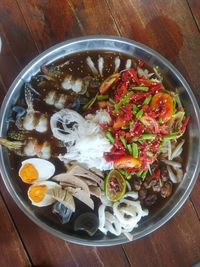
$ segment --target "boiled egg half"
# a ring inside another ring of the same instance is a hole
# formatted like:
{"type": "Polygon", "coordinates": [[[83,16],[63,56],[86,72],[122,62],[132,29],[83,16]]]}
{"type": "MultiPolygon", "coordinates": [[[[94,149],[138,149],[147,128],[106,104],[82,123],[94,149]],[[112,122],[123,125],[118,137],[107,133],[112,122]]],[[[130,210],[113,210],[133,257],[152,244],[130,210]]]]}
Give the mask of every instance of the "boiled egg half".
{"type": "Polygon", "coordinates": [[[33,206],[34,205],[40,207],[42,207],[47,206],[52,204],[56,201],[51,195],[47,193],[48,191],[49,190],[56,187],[60,188],[60,184],[59,186],[57,183],[49,181],[44,181],[42,182],[37,182],[31,185],[28,190],[28,197],[31,201],[33,206]]]}
{"type": "Polygon", "coordinates": [[[19,175],[23,182],[30,184],[35,183],[33,182],[43,181],[48,179],[54,175],[55,171],[55,166],[50,162],[46,160],[38,158],[31,158],[22,162],[22,165],[19,171],[19,175]]]}

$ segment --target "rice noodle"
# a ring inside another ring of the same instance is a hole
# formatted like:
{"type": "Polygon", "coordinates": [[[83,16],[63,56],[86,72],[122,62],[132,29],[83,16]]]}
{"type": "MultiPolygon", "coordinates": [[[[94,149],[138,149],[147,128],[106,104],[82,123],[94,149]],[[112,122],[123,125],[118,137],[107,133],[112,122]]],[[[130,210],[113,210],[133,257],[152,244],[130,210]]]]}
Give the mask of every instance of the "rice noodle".
{"type": "MultiPolygon", "coordinates": [[[[66,163],[70,161],[75,160],[79,162],[84,163],[90,168],[95,167],[101,170],[108,170],[113,168],[113,163],[107,162],[103,156],[104,152],[109,152],[112,146],[103,133],[99,125],[95,122],[95,117],[92,117],[93,120],[85,119],[78,113],[72,110],[68,109],[64,109],[56,113],[51,117],[50,124],[53,135],[58,139],[66,143],[67,153],[59,156],[60,160],[64,161],[66,163]]],[[[96,121],[104,117],[97,113],[96,121]]],[[[106,117],[106,114],[103,115],[106,117]]]]}

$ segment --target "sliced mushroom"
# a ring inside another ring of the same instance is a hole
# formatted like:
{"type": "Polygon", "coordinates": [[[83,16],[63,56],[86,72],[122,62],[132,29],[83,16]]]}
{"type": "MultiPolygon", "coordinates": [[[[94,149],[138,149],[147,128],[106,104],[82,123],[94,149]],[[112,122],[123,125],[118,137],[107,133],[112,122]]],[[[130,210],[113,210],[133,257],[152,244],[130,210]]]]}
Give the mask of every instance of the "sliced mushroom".
{"type": "Polygon", "coordinates": [[[103,188],[104,183],[103,179],[102,179],[98,176],[86,169],[78,165],[75,165],[69,169],[67,174],[69,175],[81,177],[85,177],[87,179],[91,180],[95,182],[102,188],[103,188]]]}
{"type": "Polygon", "coordinates": [[[53,180],[60,182],[66,182],[67,184],[74,185],[76,187],[80,188],[88,193],[90,192],[89,189],[88,185],[81,179],[75,176],[68,173],[63,173],[53,177],[53,180]]]}
{"type": "Polygon", "coordinates": [[[71,194],[66,190],[62,189],[58,187],[54,187],[54,188],[47,190],[46,194],[49,195],[50,195],[55,199],[61,203],[74,212],[75,212],[75,205],[74,200],[72,194],[71,194]]]}
{"type": "Polygon", "coordinates": [[[90,187],[89,185],[90,193],[90,194],[96,196],[98,198],[102,197],[101,196],[101,191],[99,187],[91,185],[90,187]]]}
{"type": "Polygon", "coordinates": [[[102,178],[104,178],[104,176],[102,172],[103,171],[101,171],[96,168],[91,168],[90,171],[98,176],[102,178]]]}
{"type": "Polygon", "coordinates": [[[92,209],[94,209],[94,204],[93,200],[89,197],[88,197],[87,193],[83,190],[80,190],[73,194],[74,197],[78,199],[82,202],[88,206],[92,209]]]}

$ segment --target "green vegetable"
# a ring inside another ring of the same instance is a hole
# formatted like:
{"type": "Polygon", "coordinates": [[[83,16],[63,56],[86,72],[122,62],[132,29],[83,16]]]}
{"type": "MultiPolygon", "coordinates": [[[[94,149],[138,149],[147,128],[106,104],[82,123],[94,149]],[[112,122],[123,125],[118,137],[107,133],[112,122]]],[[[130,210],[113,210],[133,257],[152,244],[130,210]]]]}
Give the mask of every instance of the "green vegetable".
{"type": "Polygon", "coordinates": [[[150,90],[149,89],[148,87],[138,86],[136,87],[132,87],[131,90],[142,91],[146,92],[150,90]]]}
{"type": "Polygon", "coordinates": [[[130,179],[132,176],[130,172],[128,170],[124,169],[119,169],[118,171],[124,176],[125,176],[126,179],[130,179]]]}
{"type": "Polygon", "coordinates": [[[134,158],[138,158],[138,145],[136,143],[132,143],[132,154],[134,158]]]}
{"type": "Polygon", "coordinates": [[[110,141],[113,145],[115,141],[111,133],[111,131],[110,133],[109,131],[105,133],[106,136],[109,141],[110,141]]]}
{"type": "Polygon", "coordinates": [[[146,98],[143,103],[144,105],[148,105],[150,102],[152,98],[152,95],[150,95],[147,97],[146,98]]]}
{"type": "Polygon", "coordinates": [[[148,172],[148,170],[146,170],[142,172],[141,176],[142,180],[144,180],[148,172]]]}
{"type": "Polygon", "coordinates": [[[136,172],[136,174],[140,177],[142,175],[143,171],[140,171],[136,172]]]}
{"type": "Polygon", "coordinates": [[[119,102],[115,104],[115,109],[114,110],[115,112],[118,111],[121,106],[127,104],[128,103],[130,98],[133,94],[133,92],[128,92],[127,95],[122,98],[119,102]]]}
{"type": "Polygon", "coordinates": [[[179,136],[178,135],[177,133],[172,133],[170,134],[164,135],[163,138],[164,141],[168,140],[175,139],[179,136]]]}
{"type": "Polygon", "coordinates": [[[98,94],[98,93],[94,96],[96,97],[94,97],[88,102],[83,106],[83,110],[86,110],[92,107],[92,106],[95,102],[97,98],[98,94]]]}
{"type": "Polygon", "coordinates": [[[127,144],[127,148],[130,154],[132,155],[132,146],[129,144],[127,144]]]}
{"type": "Polygon", "coordinates": [[[136,104],[133,104],[132,107],[132,111],[134,115],[136,115],[138,111],[138,108],[136,104]]]}
{"type": "Polygon", "coordinates": [[[149,151],[147,151],[147,155],[148,157],[152,157],[153,155],[153,153],[149,151]]]}
{"type": "Polygon", "coordinates": [[[139,171],[135,173],[141,178],[143,179],[141,180],[144,180],[148,172],[148,170],[144,170],[146,171],[139,171]]]}
{"type": "Polygon", "coordinates": [[[124,137],[122,136],[120,136],[120,139],[123,144],[126,149],[127,147],[127,143],[124,137]]]}
{"type": "Polygon", "coordinates": [[[106,100],[110,97],[108,95],[97,95],[97,100],[106,100]]]}
{"type": "Polygon", "coordinates": [[[134,123],[133,119],[132,121],[131,119],[129,122],[129,128],[131,128],[134,123]]]}
{"type": "Polygon", "coordinates": [[[140,120],[141,119],[143,114],[143,110],[142,109],[138,111],[136,115],[137,119],[140,120]]]}
{"type": "Polygon", "coordinates": [[[156,136],[156,134],[144,134],[138,139],[139,141],[146,140],[151,140],[155,138],[156,136]]]}

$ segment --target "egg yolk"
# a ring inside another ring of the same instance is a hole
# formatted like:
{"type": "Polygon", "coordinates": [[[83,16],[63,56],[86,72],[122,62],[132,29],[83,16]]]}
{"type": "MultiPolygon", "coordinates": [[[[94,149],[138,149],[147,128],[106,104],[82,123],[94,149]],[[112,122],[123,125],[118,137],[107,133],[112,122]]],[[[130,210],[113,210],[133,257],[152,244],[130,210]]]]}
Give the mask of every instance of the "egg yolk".
{"type": "Polygon", "coordinates": [[[34,202],[39,203],[42,201],[45,196],[47,190],[47,186],[45,185],[35,185],[31,186],[28,192],[29,197],[34,201],[34,202]]]}
{"type": "Polygon", "coordinates": [[[37,170],[34,165],[30,163],[27,163],[23,165],[19,172],[19,175],[23,181],[24,182],[29,184],[37,180],[39,176],[39,174],[37,170]]]}

